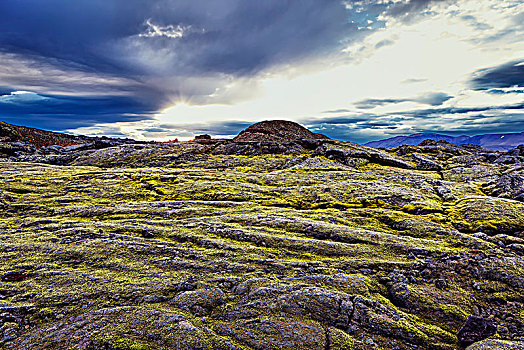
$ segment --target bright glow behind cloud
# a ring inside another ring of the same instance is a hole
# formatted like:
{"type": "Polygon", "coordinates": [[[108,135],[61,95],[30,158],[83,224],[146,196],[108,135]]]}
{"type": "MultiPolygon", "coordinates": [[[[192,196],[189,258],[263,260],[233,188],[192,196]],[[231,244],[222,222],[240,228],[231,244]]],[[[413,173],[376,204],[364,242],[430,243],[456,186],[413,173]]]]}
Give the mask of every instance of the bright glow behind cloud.
{"type": "MultiPolygon", "coordinates": [[[[509,30],[519,30],[514,14],[522,13],[524,4],[517,2],[482,1],[476,2],[462,1],[450,6],[437,3],[430,10],[433,14],[409,26],[391,18],[386,27],[367,37],[363,42],[355,43],[344,50],[345,57],[335,66],[326,70],[317,69],[312,73],[306,70],[301,76],[299,68],[293,67],[293,74],[286,74],[285,68],[274,75],[261,75],[249,83],[261,92],[256,96],[235,99],[236,94],[241,97],[245,81],[237,80],[209,95],[205,105],[199,105],[199,101],[187,101],[168,108],[156,116],[156,124],[180,126],[172,131],[196,121],[200,123],[225,121],[229,120],[254,122],[269,119],[287,119],[306,123],[324,118],[322,112],[339,109],[345,111],[334,116],[360,112],[353,106],[357,102],[371,97],[377,99],[397,98],[407,100],[399,103],[380,105],[373,109],[374,113],[385,114],[428,107],[416,102],[415,96],[441,92],[455,97],[442,103],[446,106],[465,106],[506,105],[522,102],[521,94],[491,95],[469,89],[467,85],[472,73],[479,69],[504,63],[524,56],[524,41],[505,34],[509,30]],[[407,83],[410,79],[417,82],[407,83]]],[[[415,130],[425,120],[417,119],[406,121],[393,132],[415,130]]],[[[369,136],[386,137],[392,129],[368,129],[369,136]]],[[[443,121],[452,127],[460,127],[460,120],[454,121],[453,116],[443,116],[443,121]]],[[[130,132],[134,125],[128,124],[126,129],[130,132]]],[[[169,138],[177,136],[167,132],[169,138]]]]}

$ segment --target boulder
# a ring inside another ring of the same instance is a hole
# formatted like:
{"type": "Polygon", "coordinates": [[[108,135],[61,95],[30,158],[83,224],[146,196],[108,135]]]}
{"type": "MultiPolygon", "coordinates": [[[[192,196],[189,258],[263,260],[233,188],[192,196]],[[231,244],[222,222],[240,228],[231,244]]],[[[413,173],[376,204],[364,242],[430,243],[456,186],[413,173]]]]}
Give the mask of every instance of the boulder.
{"type": "Polygon", "coordinates": [[[493,335],[497,332],[497,327],[495,323],[492,319],[486,319],[481,317],[470,315],[467,321],[459,331],[457,335],[459,341],[461,345],[466,346],[487,338],[493,335]]]}

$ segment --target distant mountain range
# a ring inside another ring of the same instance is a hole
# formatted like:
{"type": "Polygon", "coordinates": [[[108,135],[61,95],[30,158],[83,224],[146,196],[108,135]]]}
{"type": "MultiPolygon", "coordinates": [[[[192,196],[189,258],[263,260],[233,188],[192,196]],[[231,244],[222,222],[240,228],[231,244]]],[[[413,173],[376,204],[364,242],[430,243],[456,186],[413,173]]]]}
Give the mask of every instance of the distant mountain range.
{"type": "Polygon", "coordinates": [[[478,145],[485,148],[500,151],[507,151],[513,149],[519,145],[524,144],[524,132],[519,133],[493,134],[488,134],[472,136],[453,136],[431,133],[419,133],[407,136],[399,136],[376,141],[369,142],[364,145],[376,148],[393,148],[402,145],[417,145],[428,138],[437,141],[445,141],[459,145],[468,144],[478,145]]]}

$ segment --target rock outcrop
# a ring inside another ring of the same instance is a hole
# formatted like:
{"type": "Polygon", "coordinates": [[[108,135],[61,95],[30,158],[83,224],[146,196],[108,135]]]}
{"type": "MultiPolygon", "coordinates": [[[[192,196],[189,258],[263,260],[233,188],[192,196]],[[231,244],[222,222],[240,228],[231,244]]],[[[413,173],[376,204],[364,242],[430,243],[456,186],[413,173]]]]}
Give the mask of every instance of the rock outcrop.
{"type": "Polygon", "coordinates": [[[458,338],[460,345],[467,346],[492,336],[497,333],[497,327],[495,323],[492,319],[485,319],[481,317],[473,316],[469,316],[468,319],[462,328],[458,331],[458,338]]]}
{"type": "Polygon", "coordinates": [[[301,125],[294,122],[282,120],[273,120],[271,121],[265,121],[254,124],[244,130],[234,138],[234,141],[247,141],[270,142],[284,142],[293,141],[301,139],[329,139],[327,136],[311,132],[301,125]]]}

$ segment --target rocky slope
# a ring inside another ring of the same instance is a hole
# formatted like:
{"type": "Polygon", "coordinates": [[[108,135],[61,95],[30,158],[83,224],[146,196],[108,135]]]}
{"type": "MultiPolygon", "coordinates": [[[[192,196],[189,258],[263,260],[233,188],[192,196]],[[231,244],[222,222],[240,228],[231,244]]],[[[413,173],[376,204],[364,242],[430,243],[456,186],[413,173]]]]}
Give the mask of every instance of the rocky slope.
{"type": "Polygon", "coordinates": [[[57,145],[62,146],[68,146],[86,143],[89,138],[53,132],[32,128],[20,126],[12,125],[4,122],[0,122],[0,142],[22,142],[31,144],[39,148],[45,146],[57,145]]]}
{"type": "Polygon", "coordinates": [[[44,154],[26,149],[4,155],[0,164],[0,349],[38,349],[400,349],[522,349],[524,345],[524,147],[503,153],[472,146],[458,146],[443,142],[427,142],[420,146],[403,146],[387,151],[331,140],[301,139],[287,142],[249,142],[219,141],[160,144],[124,144],[100,149],[56,147],[44,154]]]}
{"type": "Polygon", "coordinates": [[[30,147],[29,153],[35,150],[44,147],[56,146],[65,147],[77,145],[84,145],[97,144],[99,148],[106,144],[107,147],[125,143],[136,143],[136,141],[129,139],[121,139],[102,137],[96,137],[80,136],[61,133],[14,125],[0,121],[0,148],[7,149],[10,145],[15,144],[19,147],[30,147]]]}

